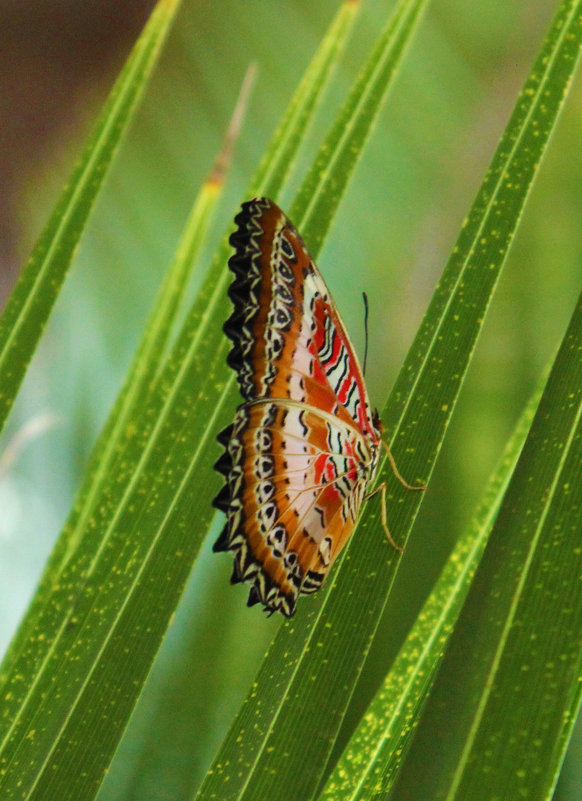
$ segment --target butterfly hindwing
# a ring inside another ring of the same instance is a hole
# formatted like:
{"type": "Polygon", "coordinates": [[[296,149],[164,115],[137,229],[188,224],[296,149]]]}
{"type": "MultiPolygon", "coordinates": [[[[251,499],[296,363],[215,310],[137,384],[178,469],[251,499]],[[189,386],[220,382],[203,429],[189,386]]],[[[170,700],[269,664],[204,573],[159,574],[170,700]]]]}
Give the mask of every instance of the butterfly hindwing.
{"type": "Polygon", "coordinates": [[[364,438],[351,427],[325,413],[287,400],[272,400],[241,406],[237,412],[226,458],[222,457],[217,466],[222,472],[227,465],[227,491],[230,501],[225,504],[227,519],[225,533],[218,550],[231,548],[236,551],[234,580],[253,580],[256,596],[266,605],[291,615],[299,594],[314,591],[319,586],[355,525],[367,483],[367,463],[371,458],[364,438]],[[265,584],[264,575],[270,576],[271,584],[265,584]]]}

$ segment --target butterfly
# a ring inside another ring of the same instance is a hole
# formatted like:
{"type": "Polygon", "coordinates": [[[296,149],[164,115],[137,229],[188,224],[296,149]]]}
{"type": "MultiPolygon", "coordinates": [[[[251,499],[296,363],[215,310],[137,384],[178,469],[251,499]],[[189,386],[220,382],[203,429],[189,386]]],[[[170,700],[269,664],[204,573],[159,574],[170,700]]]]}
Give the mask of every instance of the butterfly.
{"type": "MultiPolygon", "coordinates": [[[[397,477],[404,483],[382,438],[382,426],[377,412],[371,410],[363,375],[355,351],[329,292],[300,235],[283,211],[269,198],[257,198],[242,204],[230,242],[235,251],[228,264],[235,277],[227,292],[235,308],[223,328],[233,345],[226,362],[235,370],[244,402],[237,408],[233,423],[217,436],[225,451],[214,466],[227,481],[212,503],[226,514],[226,524],[214,547],[214,551],[234,551],[234,566],[231,582],[251,582],[248,606],[261,602],[266,610],[292,617],[300,594],[316,593],[354,529],[360,509],[378,469],[381,445],[385,446],[397,477]]],[[[382,520],[388,538],[397,549],[387,528],[384,502],[382,520]]],[[[376,491],[386,492],[383,484],[376,491]]]]}

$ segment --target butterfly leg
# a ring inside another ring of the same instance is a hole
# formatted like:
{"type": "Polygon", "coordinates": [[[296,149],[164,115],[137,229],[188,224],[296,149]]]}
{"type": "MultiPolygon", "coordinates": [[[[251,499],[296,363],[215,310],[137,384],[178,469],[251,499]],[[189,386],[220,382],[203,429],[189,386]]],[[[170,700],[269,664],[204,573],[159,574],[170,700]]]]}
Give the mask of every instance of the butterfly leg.
{"type": "Polygon", "coordinates": [[[391,452],[387,443],[382,439],[380,440],[385,451],[393,472],[395,476],[404,487],[410,490],[426,490],[426,485],[410,485],[401,475],[398,470],[393,456],[391,452]]]}
{"type": "MultiPolygon", "coordinates": [[[[395,542],[390,532],[387,524],[386,503],[386,483],[383,482],[365,497],[368,499],[377,493],[381,493],[381,520],[387,538],[390,543],[397,551],[402,552],[404,549],[395,542]]],[[[393,472],[395,476],[405,488],[412,490],[426,490],[426,485],[418,485],[414,486],[409,484],[401,475],[398,470],[393,456],[386,442],[381,438],[382,445],[385,451],[393,472]]]]}
{"type": "Polygon", "coordinates": [[[365,497],[367,501],[369,499],[377,493],[381,493],[381,520],[384,531],[389,542],[398,552],[402,553],[404,549],[396,543],[391,534],[387,525],[386,502],[386,484],[384,481],[365,497]]]}

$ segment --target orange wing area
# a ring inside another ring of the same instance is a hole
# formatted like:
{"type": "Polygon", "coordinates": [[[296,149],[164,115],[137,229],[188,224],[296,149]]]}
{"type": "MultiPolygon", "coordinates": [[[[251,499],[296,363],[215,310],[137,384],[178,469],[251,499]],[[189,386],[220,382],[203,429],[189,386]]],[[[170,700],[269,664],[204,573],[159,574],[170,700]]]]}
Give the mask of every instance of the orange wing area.
{"type": "Polygon", "coordinates": [[[244,400],[250,400],[267,397],[292,399],[305,402],[355,424],[362,432],[378,439],[379,433],[375,428],[361,371],[355,352],[328,289],[296,229],[278,206],[268,199],[262,198],[245,203],[236,219],[238,228],[231,238],[235,251],[228,264],[236,276],[229,290],[235,310],[223,328],[234,344],[227,361],[235,369],[244,400]]]}
{"type": "Polygon", "coordinates": [[[249,598],[250,603],[262,602],[267,609],[293,615],[298,594],[316,591],[353,530],[364,495],[377,463],[376,452],[368,452],[365,440],[354,427],[304,404],[276,399],[246,404],[239,408],[227,449],[231,462],[225,466],[228,493],[227,522],[217,550],[235,549],[235,581],[249,580],[253,582],[249,598]]]}
{"type": "Polygon", "coordinates": [[[235,550],[233,582],[252,581],[248,604],[262,602],[268,610],[292,616],[298,595],[316,591],[354,528],[366,488],[377,467],[380,430],[369,405],[366,388],[355,352],[326,286],[296,229],[277,205],[264,197],[245,203],[236,219],[237,229],[229,239],[235,250],[228,264],[235,277],[228,291],[235,309],[223,328],[234,344],[227,361],[235,370],[244,403],[237,411],[234,422],[218,438],[226,450],[215,466],[227,480],[213,504],[226,513],[226,525],[214,550],[235,550]]]}

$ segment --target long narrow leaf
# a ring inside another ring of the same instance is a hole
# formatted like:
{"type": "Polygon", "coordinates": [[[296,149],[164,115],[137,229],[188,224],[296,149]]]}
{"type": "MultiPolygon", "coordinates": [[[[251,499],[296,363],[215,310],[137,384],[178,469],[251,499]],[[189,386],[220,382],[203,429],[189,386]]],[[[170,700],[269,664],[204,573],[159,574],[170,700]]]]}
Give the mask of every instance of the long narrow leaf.
{"type": "Polygon", "coordinates": [[[256,174],[253,178],[249,191],[250,196],[264,194],[273,197],[277,197],[286,178],[292,169],[294,158],[314,117],[314,112],[344,49],[357,14],[359,10],[359,3],[348,0],[344,0],[289,104],[271,142],[266,150],[256,174]]]}
{"type": "Polygon", "coordinates": [[[563,342],[461,618],[444,661],[429,706],[401,778],[395,789],[395,798],[417,798],[429,791],[434,798],[458,799],[525,798],[533,800],[550,798],[580,702],[582,680],[582,552],[580,546],[582,519],[582,296],[563,342]]]}
{"type": "Polygon", "coordinates": [[[178,6],[178,0],[160,0],[111,93],[79,162],[66,185],[51,217],[40,237],[10,297],[0,320],[0,431],[4,425],[37,344],[62,285],[88,218],[112,160],[146,86],[178,6]]]}
{"type": "MultiPolygon", "coordinates": [[[[198,797],[251,798],[272,797],[284,786],[287,799],[310,797],[325,769],[326,760],[383,609],[395,572],[396,555],[383,538],[377,505],[372,501],[362,516],[362,522],[319,598],[300,608],[296,618],[281,629],[240,714],[198,797]],[[305,738],[305,731],[317,731],[317,739],[305,738]]],[[[385,418],[393,432],[392,447],[401,472],[410,480],[427,478],[441,443],[500,272],[535,175],[568,87],[574,66],[577,43],[554,35],[565,23],[559,15],[522,94],[481,189],[388,404],[385,418]]],[[[390,493],[389,526],[404,543],[419,503],[418,494],[406,492],[386,470],[381,477],[387,481],[390,493]]]]}
{"type": "Polygon", "coordinates": [[[380,799],[379,793],[386,793],[395,781],[399,767],[406,755],[408,746],[471,584],[518,458],[528,433],[542,393],[541,386],[535,392],[525,408],[505,449],[499,465],[490,478],[488,485],[469,525],[455,546],[435,586],[420,612],[382,686],[369,706],[329,779],[320,797],[322,801],[380,799]]]}
{"type": "MultiPolygon", "coordinates": [[[[36,798],[80,799],[93,797],[129,716],[170,619],[212,513],[210,503],[211,483],[200,482],[199,474],[212,474],[208,424],[215,410],[209,390],[217,380],[211,361],[217,352],[213,338],[223,338],[218,326],[212,323],[207,296],[215,294],[214,275],[209,276],[185,328],[144,408],[139,408],[126,427],[133,433],[101,493],[83,532],[84,545],[62,561],[62,567],[28,628],[25,620],[17,659],[12,659],[4,679],[5,692],[3,756],[5,789],[36,798]],[[24,775],[19,767],[24,760],[28,767],[24,775]]],[[[257,184],[267,172],[276,183],[286,174],[308,120],[323,89],[337,57],[338,47],[327,48],[326,57],[318,60],[301,88],[302,96],[291,117],[297,132],[279,134],[280,169],[275,176],[263,166],[257,184]]],[[[344,4],[332,33],[339,48],[354,16],[354,3],[344,4]]]]}
{"type": "MultiPolygon", "coordinates": [[[[316,655],[311,642],[332,644],[335,633],[310,627],[309,622],[317,621],[317,611],[322,601],[321,597],[310,602],[310,609],[303,610],[302,625],[287,624],[278,636],[257,680],[257,687],[248,698],[198,796],[201,800],[218,795],[225,798],[271,797],[282,781],[288,798],[302,798],[315,790],[341,722],[341,711],[351,694],[351,686],[346,680],[346,674],[352,682],[362,663],[364,650],[357,640],[357,631],[349,629],[356,639],[349,645],[349,657],[345,659],[346,673],[326,687],[326,693],[316,709],[309,699],[301,709],[303,720],[298,730],[297,707],[289,714],[290,707],[299,696],[317,690],[311,680],[299,687],[304,671],[316,676],[321,666],[312,663],[316,655]],[[318,743],[308,743],[301,735],[304,725],[308,725],[312,708],[317,714],[318,743]],[[279,759],[280,747],[287,751],[293,741],[293,751],[284,761],[279,759]],[[338,694],[329,691],[335,683],[338,694]],[[276,676],[275,685],[269,679],[276,676]]],[[[310,191],[322,198],[320,209],[327,205],[322,221],[328,225],[340,201],[342,192],[369,136],[403,54],[427,3],[422,0],[416,3],[400,3],[378,41],[353,89],[316,158],[315,166],[305,183],[310,183],[310,191]],[[319,176],[320,186],[313,183],[313,176],[319,176]],[[326,158],[334,169],[324,168],[326,158]]],[[[338,655],[322,649],[319,653],[332,664],[338,655]]],[[[295,216],[306,222],[298,201],[295,216]]],[[[236,401],[236,388],[230,390],[233,405],[236,401]]],[[[314,253],[319,249],[315,239],[314,253]]]]}
{"type": "Polygon", "coordinates": [[[69,518],[49,559],[34,597],[25,618],[2,661],[0,684],[7,681],[13,666],[24,650],[28,651],[29,665],[40,662],[50,644],[44,636],[37,643],[37,654],[31,659],[30,632],[46,625],[42,619],[60,572],[78,549],[83,549],[87,525],[96,504],[100,503],[103,486],[116,471],[117,462],[122,459],[127,440],[133,438],[132,429],[136,415],[141,409],[162,362],[170,333],[183,298],[218,199],[222,180],[221,174],[226,164],[222,151],[231,137],[227,131],[227,137],[217,159],[222,163],[220,169],[214,168],[193,205],[174,258],[161,286],[142,339],[117,400],[95,445],[85,472],[85,476],[69,518]]]}
{"type": "Polygon", "coordinates": [[[317,256],[350,178],[373,129],[397,70],[425,10],[428,0],[412,2],[399,2],[385,29],[375,45],[352,89],[323,142],[299,190],[290,210],[291,219],[299,226],[313,256],[317,256]]]}

